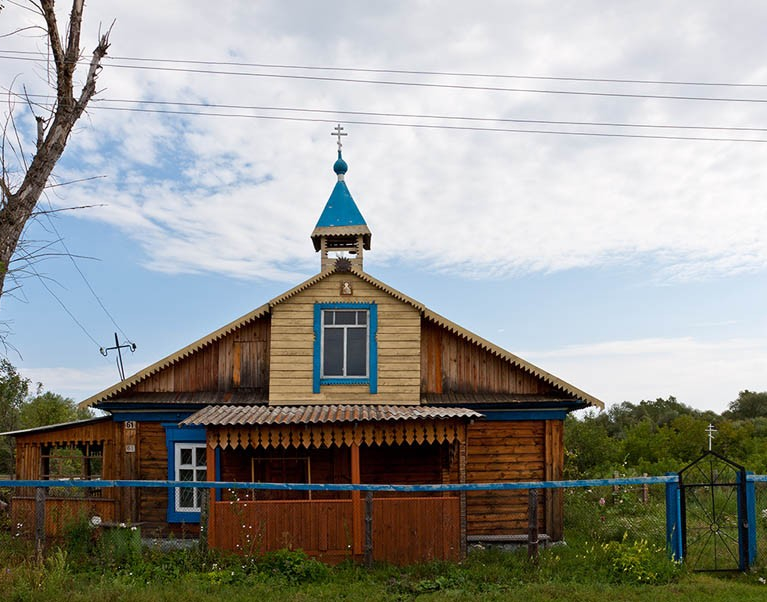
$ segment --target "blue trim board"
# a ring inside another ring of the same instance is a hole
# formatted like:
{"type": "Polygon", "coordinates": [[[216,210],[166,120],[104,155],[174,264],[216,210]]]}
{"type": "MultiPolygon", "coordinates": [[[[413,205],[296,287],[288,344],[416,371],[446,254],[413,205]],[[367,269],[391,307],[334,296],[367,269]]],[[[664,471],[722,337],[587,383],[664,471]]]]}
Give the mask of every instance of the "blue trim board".
{"type": "Polygon", "coordinates": [[[313,330],[314,334],[313,355],[313,378],[312,393],[319,394],[322,385],[367,385],[371,394],[377,394],[378,374],[377,343],[376,339],[378,324],[377,304],[371,303],[332,302],[334,303],[314,303],[314,319],[313,330]],[[321,368],[322,312],[326,309],[347,309],[368,310],[369,339],[368,378],[331,378],[325,379],[321,377],[321,368]]]}
{"type": "MultiPolygon", "coordinates": [[[[197,409],[193,410],[162,411],[154,412],[139,411],[135,412],[129,411],[116,412],[112,413],[112,417],[115,422],[135,421],[138,422],[160,422],[167,423],[172,422],[177,423],[185,419],[194,413],[197,409]]],[[[185,427],[183,428],[190,429],[195,427],[185,427]]]]}
{"type": "Polygon", "coordinates": [[[518,421],[541,420],[564,420],[569,410],[560,409],[524,410],[511,410],[507,409],[501,410],[488,410],[482,409],[481,412],[487,421],[518,421]]]}

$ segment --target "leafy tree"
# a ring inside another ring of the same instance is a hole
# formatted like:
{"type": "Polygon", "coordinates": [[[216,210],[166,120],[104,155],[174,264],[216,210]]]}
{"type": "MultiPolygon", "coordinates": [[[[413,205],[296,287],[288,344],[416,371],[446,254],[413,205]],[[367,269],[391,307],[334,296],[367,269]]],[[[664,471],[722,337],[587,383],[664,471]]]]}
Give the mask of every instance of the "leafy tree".
{"type": "Polygon", "coordinates": [[[756,392],[744,390],[739,393],[738,398],[729,404],[728,409],[722,416],[726,418],[737,419],[750,419],[760,417],[767,417],[767,392],[756,392]]]}
{"type": "MultiPolygon", "coordinates": [[[[20,375],[16,369],[8,360],[3,358],[0,362],[0,432],[15,430],[18,426],[20,408],[29,394],[30,381],[20,375]]],[[[13,472],[13,443],[11,439],[3,436],[0,440],[0,474],[9,474],[13,472]]]]}
{"type": "Polygon", "coordinates": [[[619,441],[610,436],[607,427],[606,414],[595,415],[590,414],[581,420],[571,415],[566,418],[564,432],[566,463],[565,469],[567,478],[577,479],[600,474],[609,474],[621,461],[621,447],[619,441]]]}
{"type": "Polygon", "coordinates": [[[88,410],[78,408],[73,400],[52,392],[46,391],[23,403],[20,409],[20,428],[29,428],[73,421],[90,417],[88,410]]]}

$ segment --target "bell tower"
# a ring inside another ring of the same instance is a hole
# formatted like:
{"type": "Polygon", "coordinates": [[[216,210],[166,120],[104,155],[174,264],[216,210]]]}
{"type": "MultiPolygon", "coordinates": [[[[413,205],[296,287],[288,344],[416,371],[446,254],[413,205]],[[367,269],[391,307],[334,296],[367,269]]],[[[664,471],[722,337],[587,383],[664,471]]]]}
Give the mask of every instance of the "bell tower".
{"type": "Polygon", "coordinates": [[[334,268],[339,257],[345,259],[357,270],[363,271],[363,252],[370,249],[371,233],[361,213],[355,203],[345,183],[345,175],[348,170],[348,164],[343,160],[341,137],[346,135],[339,123],[331,134],[338,137],[338,157],[333,167],[338,180],[311,235],[315,250],[321,252],[321,271],[325,272],[334,268]]]}

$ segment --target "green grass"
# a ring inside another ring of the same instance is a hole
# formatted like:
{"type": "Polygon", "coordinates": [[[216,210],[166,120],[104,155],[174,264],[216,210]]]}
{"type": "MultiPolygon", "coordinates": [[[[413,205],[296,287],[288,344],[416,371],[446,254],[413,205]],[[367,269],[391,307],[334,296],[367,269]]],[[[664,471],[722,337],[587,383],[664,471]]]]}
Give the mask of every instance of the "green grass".
{"type": "Polygon", "coordinates": [[[121,552],[119,562],[102,555],[80,556],[63,548],[53,548],[42,561],[34,558],[25,542],[0,540],[0,599],[10,601],[48,601],[66,596],[67,602],[121,600],[143,602],[184,600],[271,601],[359,600],[364,602],[424,600],[524,600],[528,602],[543,600],[594,601],[614,600],[671,601],[742,601],[767,599],[766,571],[720,576],[687,573],[683,568],[668,562],[663,554],[641,539],[580,547],[558,546],[544,551],[535,565],[529,562],[525,551],[507,552],[496,550],[475,550],[463,564],[431,563],[405,567],[383,565],[368,569],[349,563],[331,569],[298,552],[280,551],[257,559],[206,554],[193,550],[166,553],[144,550],[137,554],[121,552]]]}
{"type": "Polygon", "coordinates": [[[205,553],[195,549],[164,552],[141,548],[140,532],[131,528],[94,531],[86,521],[75,521],[65,529],[66,536],[60,547],[52,547],[43,559],[35,559],[30,542],[14,535],[11,529],[0,529],[0,601],[54,601],[66,597],[67,602],[121,600],[143,602],[190,600],[268,602],[341,600],[356,601],[464,600],[479,601],[509,600],[626,601],[658,602],[767,600],[767,563],[746,574],[695,574],[667,559],[664,540],[662,503],[654,497],[649,504],[638,504],[633,494],[617,497],[613,490],[587,490],[566,496],[567,544],[543,550],[537,563],[529,562],[526,551],[474,550],[462,564],[438,562],[402,567],[383,565],[368,569],[349,563],[330,568],[296,551],[280,551],[256,558],[205,553]]]}

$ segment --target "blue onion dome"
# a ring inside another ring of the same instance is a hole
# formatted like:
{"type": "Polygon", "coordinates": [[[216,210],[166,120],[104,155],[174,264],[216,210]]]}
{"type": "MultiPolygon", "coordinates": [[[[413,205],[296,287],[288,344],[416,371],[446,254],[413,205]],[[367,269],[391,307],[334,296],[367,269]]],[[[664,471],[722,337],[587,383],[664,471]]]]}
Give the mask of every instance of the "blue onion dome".
{"type": "Polygon", "coordinates": [[[344,175],[348,171],[348,167],[347,163],[343,160],[340,149],[338,152],[338,158],[333,167],[334,172],[338,175],[344,175]]]}

